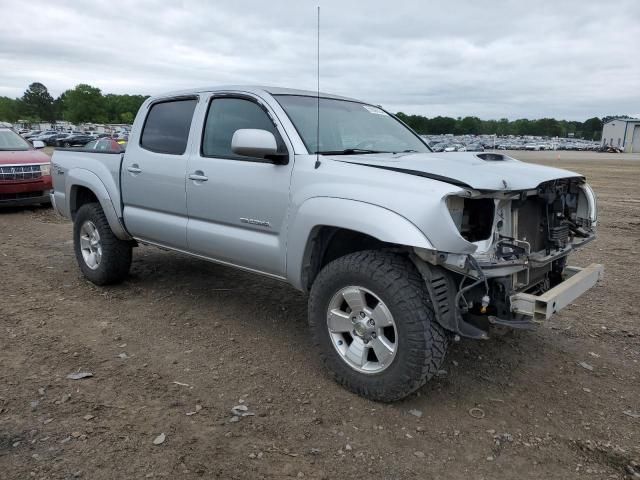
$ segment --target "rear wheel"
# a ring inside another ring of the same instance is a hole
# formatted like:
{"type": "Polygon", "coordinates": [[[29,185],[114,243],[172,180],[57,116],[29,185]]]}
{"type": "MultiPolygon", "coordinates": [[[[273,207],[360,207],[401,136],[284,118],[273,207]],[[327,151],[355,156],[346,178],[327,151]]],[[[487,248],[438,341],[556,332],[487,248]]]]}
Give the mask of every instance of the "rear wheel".
{"type": "Polygon", "coordinates": [[[327,265],[316,278],[311,291],[309,303],[309,319],[314,342],[325,365],[337,382],[361,396],[378,401],[395,401],[408,395],[420,387],[437,372],[444,359],[447,347],[446,333],[435,319],[430,299],[423,280],[411,262],[405,256],[385,251],[362,251],[342,257],[327,265]]]}
{"type": "Polygon", "coordinates": [[[68,148],[72,145],[68,142],[64,142],[63,145],[63,147],[68,148]]]}
{"type": "Polygon", "coordinates": [[[77,261],[84,276],[94,284],[103,285],[120,282],[126,278],[130,268],[132,257],[132,246],[129,242],[118,239],[113,233],[110,227],[102,209],[98,203],[89,203],[82,206],[77,212],[74,223],[74,249],[77,261]]]}

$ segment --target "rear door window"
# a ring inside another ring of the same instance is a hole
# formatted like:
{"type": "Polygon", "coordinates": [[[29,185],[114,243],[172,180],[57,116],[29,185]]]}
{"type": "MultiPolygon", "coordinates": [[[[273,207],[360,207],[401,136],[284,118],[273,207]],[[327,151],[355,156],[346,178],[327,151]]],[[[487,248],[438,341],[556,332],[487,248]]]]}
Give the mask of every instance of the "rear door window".
{"type": "Polygon", "coordinates": [[[144,125],[140,143],[141,147],[152,152],[176,155],[183,155],[186,150],[193,113],[198,99],[181,99],[156,103],[151,106],[144,125]]]}

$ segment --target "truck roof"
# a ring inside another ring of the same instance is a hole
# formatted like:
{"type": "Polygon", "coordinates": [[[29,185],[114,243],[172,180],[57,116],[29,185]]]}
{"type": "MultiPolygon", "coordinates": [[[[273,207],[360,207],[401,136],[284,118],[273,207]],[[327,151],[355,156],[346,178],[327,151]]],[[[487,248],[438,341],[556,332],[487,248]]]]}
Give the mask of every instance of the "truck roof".
{"type": "MultiPolygon", "coordinates": [[[[162,98],[219,91],[237,91],[257,94],[266,93],[273,95],[286,95],[317,96],[318,92],[314,91],[279,87],[248,85],[224,85],[220,86],[214,86],[189,89],[169,92],[152,96],[151,101],[162,98]]],[[[328,93],[320,92],[320,97],[327,98],[361,102],[360,100],[328,93]]]]}

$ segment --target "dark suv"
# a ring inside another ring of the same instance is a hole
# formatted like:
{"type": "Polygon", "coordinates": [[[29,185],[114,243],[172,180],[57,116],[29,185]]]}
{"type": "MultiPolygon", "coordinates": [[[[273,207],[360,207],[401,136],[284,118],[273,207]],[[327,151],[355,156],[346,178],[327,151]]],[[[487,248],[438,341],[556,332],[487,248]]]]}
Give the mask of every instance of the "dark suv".
{"type": "Polygon", "coordinates": [[[83,146],[90,142],[90,141],[95,140],[94,136],[82,134],[72,135],[62,138],[56,140],[55,145],[59,147],[64,147],[66,148],[76,146],[83,146]]]}

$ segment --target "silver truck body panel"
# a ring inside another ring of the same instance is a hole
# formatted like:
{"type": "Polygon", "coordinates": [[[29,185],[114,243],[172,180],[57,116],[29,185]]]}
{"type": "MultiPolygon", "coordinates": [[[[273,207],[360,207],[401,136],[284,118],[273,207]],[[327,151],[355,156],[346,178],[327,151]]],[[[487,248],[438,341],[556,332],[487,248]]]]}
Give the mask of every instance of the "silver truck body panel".
{"type": "Polygon", "coordinates": [[[79,153],[73,152],[57,151],[56,160],[52,159],[52,176],[54,189],[53,194],[57,211],[65,217],[72,218],[75,213],[70,207],[75,204],[75,196],[80,186],[92,191],[97,197],[111,227],[117,237],[124,240],[132,239],[122,223],[122,205],[120,199],[120,191],[119,176],[122,154],[116,154],[83,152],[79,153]],[[59,159],[63,159],[60,163],[59,159]]]}
{"type": "Polygon", "coordinates": [[[317,228],[321,226],[339,227],[365,233],[379,240],[393,244],[403,245],[433,250],[433,246],[422,232],[406,218],[384,207],[352,199],[337,197],[324,197],[316,196],[305,200],[292,210],[287,245],[287,279],[295,288],[304,289],[302,278],[307,242],[299,239],[309,239],[317,228]]]}

